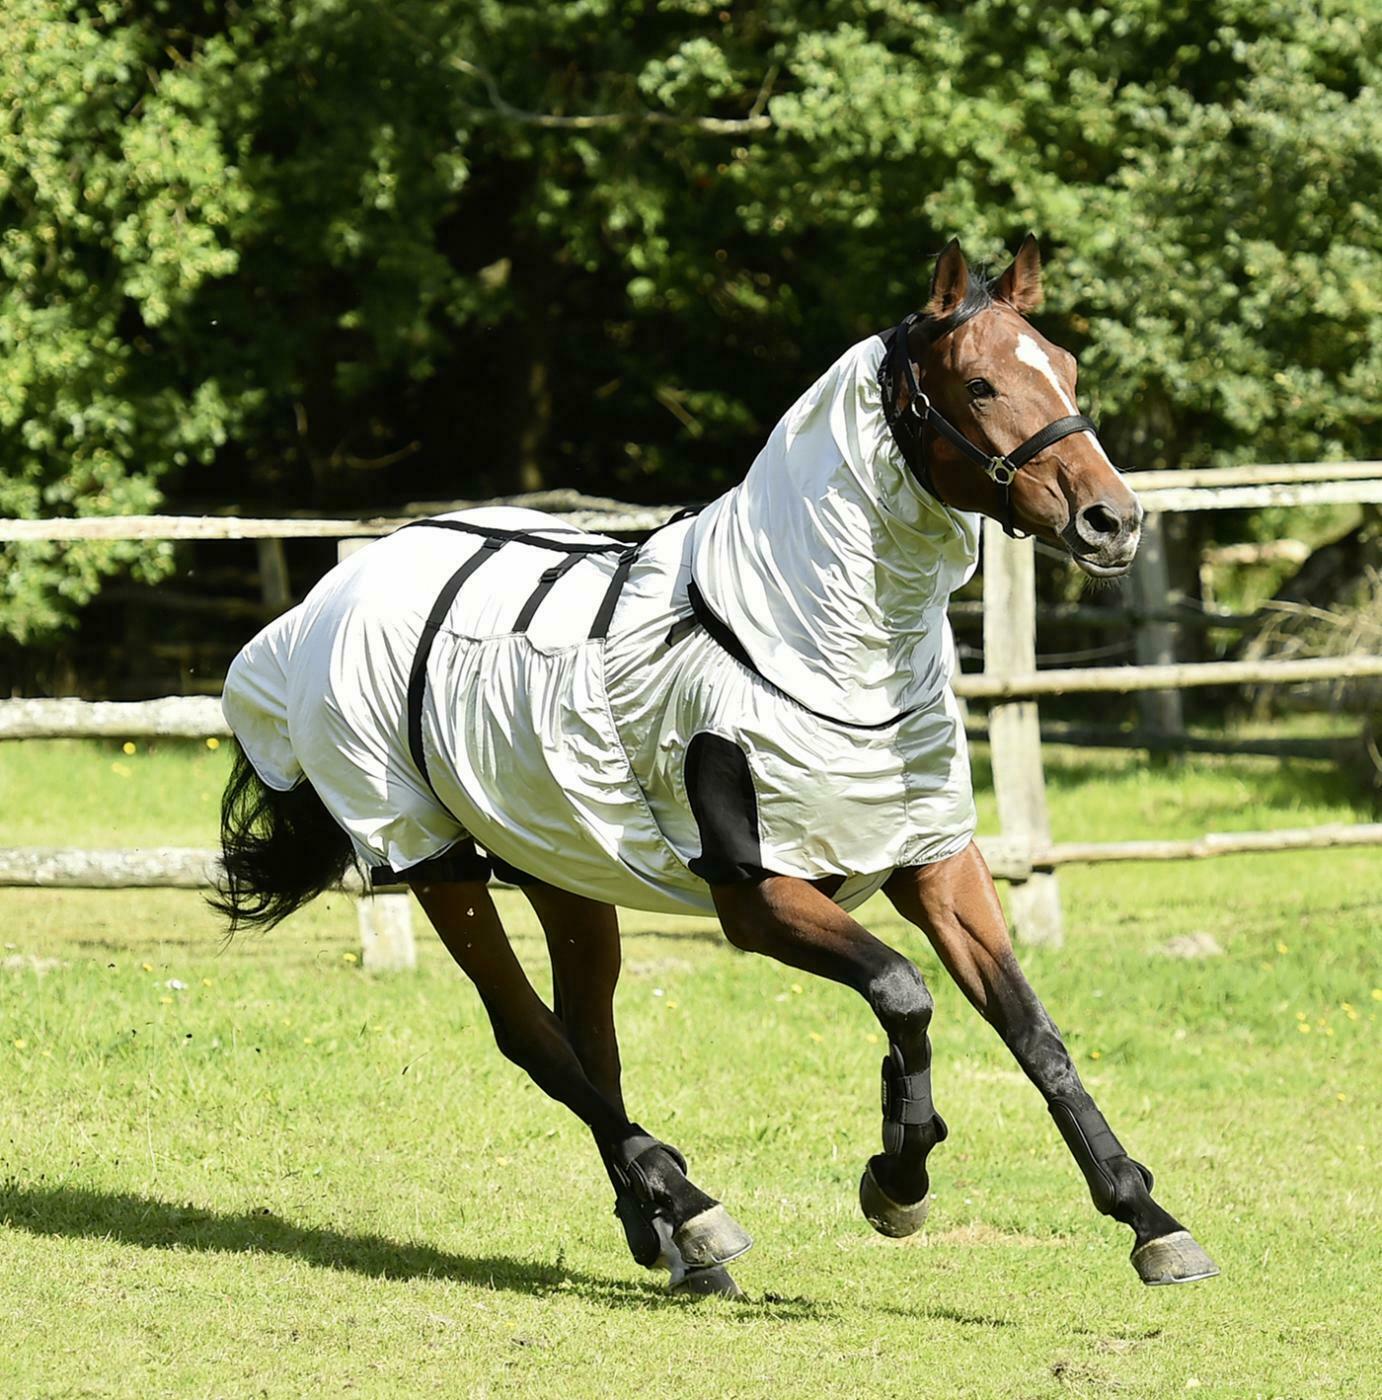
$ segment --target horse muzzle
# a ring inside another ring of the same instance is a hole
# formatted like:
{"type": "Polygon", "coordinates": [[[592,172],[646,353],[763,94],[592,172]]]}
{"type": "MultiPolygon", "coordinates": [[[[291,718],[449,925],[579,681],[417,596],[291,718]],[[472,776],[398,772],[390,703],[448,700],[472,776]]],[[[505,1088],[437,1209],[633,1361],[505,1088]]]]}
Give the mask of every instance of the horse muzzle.
{"type": "Polygon", "coordinates": [[[1125,499],[1106,497],[1081,507],[1074,512],[1061,534],[1061,540],[1080,569],[1093,578],[1114,578],[1126,574],[1132,566],[1140,540],[1143,508],[1131,492],[1124,492],[1125,499]]]}

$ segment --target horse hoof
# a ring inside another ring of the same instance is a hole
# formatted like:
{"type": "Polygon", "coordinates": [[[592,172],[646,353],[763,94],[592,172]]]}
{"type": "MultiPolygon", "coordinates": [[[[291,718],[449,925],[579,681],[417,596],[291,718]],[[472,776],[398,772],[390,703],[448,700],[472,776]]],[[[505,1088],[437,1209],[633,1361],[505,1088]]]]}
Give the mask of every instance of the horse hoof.
{"type": "Polygon", "coordinates": [[[1157,1286],[1185,1283],[1209,1278],[1219,1274],[1219,1269],[1188,1231],[1181,1230],[1147,1242],[1132,1250],[1131,1261],[1144,1285],[1157,1286]]]}
{"type": "Polygon", "coordinates": [[[930,1202],[930,1193],[917,1203],[901,1204],[892,1200],[882,1189],[875,1178],[871,1163],[866,1166],[860,1181],[859,1192],[860,1204],[863,1214],[873,1228],[883,1235],[894,1238],[905,1238],[919,1230],[927,1218],[930,1202]]]}
{"type": "Polygon", "coordinates": [[[746,1296],[722,1264],[710,1267],[688,1271],[680,1280],[670,1284],[669,1291],[680,1296],[718,1296],[740,1301],[746,1296]]]}
{"type": "Polygon", "coordinates": [[[753,1243],[752,1238],[722,1206],[717,1204],[686,1221],[674,1234],[674,1240],[688,1273],[725,1264],[745,1253],[753,1243]]]}

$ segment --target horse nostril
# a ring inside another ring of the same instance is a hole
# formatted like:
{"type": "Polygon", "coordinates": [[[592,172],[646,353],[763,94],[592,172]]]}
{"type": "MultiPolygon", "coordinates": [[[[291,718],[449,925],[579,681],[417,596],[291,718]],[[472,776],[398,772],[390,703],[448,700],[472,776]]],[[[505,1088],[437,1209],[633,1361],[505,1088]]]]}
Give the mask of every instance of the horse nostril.
{"type": "Polygon", "coordinates": [[[1122,529],[1122,520],[1106,503],[1099,502],[1083,508],[1077,515],[1077,525],[1079,533],[1087,543],[1098,545],[1110,542],[1118,536],[1122,529]]]}

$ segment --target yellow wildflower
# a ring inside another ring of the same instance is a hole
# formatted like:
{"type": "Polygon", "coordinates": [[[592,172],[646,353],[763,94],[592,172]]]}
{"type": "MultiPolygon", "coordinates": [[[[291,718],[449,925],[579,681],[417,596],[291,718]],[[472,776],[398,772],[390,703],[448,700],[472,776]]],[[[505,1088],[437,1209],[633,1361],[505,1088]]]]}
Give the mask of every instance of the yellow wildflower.
{"type": "Polygon", "coordinates": [[[27,1046],[27,1040],[22,1037],[14,1039],[13,1044],[14,1048],[23,1051],[27,1046]]]}
{"type": "Polygon", "coordinates": [[[127,755],[132,755],[137,752],[137,747],[135,743],[131,741],[126,741],[122,746],[122,752],[127,755]]]}
{"type": "Polygon", "coordinates": [[[205,742],[208,749],[214,751],[220,747],[220,741],[218,737],[213,736],[207,738],[205,742]]]}

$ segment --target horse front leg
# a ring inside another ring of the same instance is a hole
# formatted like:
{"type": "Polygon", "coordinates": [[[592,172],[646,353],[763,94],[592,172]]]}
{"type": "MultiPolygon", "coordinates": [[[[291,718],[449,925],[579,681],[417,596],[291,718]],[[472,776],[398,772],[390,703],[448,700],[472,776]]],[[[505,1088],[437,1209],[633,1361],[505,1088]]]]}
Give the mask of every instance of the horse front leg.
{"type": "Polygon", "coordinates": [[[1152,1198],[1152,1173],[1128,1155],[1082,1083],[1058,1029],[1018,966],[991,874],[977,847],[972,844],[962,853],[933,865],[897,870],[884,888],[901,915],[925,931],[951,976],[994,1029],[1044,1097],[1059,1130],[1087,1182],[1095,1208],[1129,1226],[1134,1234],[1132,1263],[1145,1284],[1183,1283],[1216,1275],[1217,1267],[1184,1227],[1152,1198]]]}
{"type": "Polygon", "coordinates": [[[883,1153],[870,1159],[860,1184],[860,1200],[866,1218],[879,1232],[899,1238],[914,1233],[924,1223],[929,1203],[928,1154],[948,1133],[932,1102],[929,1029],[934,1004],[919,970],[904,956],[870,934],[821,891],[802,879],[771,875],[756,881],[711,887],[725,935],[737,947],[769,956],[790,966],[849,986],[869,1003],[888,1039],[889,1052],[883,1063],[883,1153]]]}

